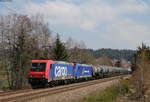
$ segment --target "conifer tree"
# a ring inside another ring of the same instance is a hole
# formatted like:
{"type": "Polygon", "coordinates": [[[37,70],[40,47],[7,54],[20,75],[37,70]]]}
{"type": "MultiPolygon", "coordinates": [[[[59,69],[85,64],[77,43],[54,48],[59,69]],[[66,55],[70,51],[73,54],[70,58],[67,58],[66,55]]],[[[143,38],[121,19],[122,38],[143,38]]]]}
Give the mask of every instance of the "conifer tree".
{"type": "Polygon", "coordinates": [[[54,43],[54,46],[52,52],[54,61],[55,60],[61,61],[59,60],[64,61],[65,61],[69,59],[69,55],[67,50],[64,44],[64,42],[63,44],[60,40],[60,38],[59,34],[57,34],[56,39],[54,43]]]}

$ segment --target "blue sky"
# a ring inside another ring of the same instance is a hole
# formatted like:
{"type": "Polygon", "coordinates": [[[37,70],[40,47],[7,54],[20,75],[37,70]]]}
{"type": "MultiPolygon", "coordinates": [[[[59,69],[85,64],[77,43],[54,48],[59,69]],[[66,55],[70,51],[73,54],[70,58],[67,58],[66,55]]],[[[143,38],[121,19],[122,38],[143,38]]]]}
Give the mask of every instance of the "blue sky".
{"type": "Polygon", "coordinates": [[[89,48],[95,48],[93,49],[103,48],[136,49],[138,45],[142,43],[143,42],[149,45],[150,45],[150,0],[13,0],[13,2],[4,3],[0,2],[0,10],[1,14],[14,12],[26,14],[30,15],[34,15],[39,13],[43,15],[45,19],[49,24],[50,28],[53,32],[57,32],[61,34],[62,38],[64,41],[70,37],[78,41],[84,41],[88,49],[89,48]]]}

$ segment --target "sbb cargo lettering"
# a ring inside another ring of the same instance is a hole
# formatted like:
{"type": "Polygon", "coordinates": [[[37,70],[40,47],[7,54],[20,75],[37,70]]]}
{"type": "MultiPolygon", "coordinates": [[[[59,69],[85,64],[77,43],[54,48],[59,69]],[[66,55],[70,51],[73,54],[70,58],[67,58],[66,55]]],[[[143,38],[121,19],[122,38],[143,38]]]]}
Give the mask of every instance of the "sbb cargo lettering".
{"type": "Polygon", "coordinates": [[[55,69],[55,76],[58,77],[63,76],[67,76],[67,67],[63,66],[56,66],[55,69]]]}

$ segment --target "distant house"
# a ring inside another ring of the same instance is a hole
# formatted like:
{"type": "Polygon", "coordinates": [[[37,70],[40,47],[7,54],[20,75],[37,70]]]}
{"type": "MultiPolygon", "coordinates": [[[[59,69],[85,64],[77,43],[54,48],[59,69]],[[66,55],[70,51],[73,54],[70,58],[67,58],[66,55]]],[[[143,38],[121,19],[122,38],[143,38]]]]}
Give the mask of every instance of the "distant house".
{"type": "Polygon", "coordinates": [[[120,67],[128,68],[132,66],[131,65],[130,61],[120,61],[116,59],[114,59],[113,61],[112,59],[112,64],[115,68],[115,66],[120,67]]]}

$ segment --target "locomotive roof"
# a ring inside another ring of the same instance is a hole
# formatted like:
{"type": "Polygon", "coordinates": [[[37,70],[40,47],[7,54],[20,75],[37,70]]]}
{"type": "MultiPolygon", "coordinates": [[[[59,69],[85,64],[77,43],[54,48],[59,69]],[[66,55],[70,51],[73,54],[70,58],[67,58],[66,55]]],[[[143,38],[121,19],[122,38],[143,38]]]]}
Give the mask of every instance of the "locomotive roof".
{"type": "Polygon", "coordinates": [[[32,60],[32,62],[47,62],[52,61],[54,60],[32,60]]]}
{"type": "Polygon", "coordinates": [[[101,68],[105,68],[108,69],[106,68],[110,69],[123,70],[128,70],[132,68],[128,68],[118,67],[106,66],[100,65],[101,68]]]}
{"type": "Polygon", "coordinates": [[[78,64],[81,66],[87,66],[87,67],[92,65],[82,64],[78,64]]]}
{"type": "Polygon", "coordinates": [[[64,61],[55,61],[55,64],[71,64],[73,63],[69,63],[64,61]]]}

